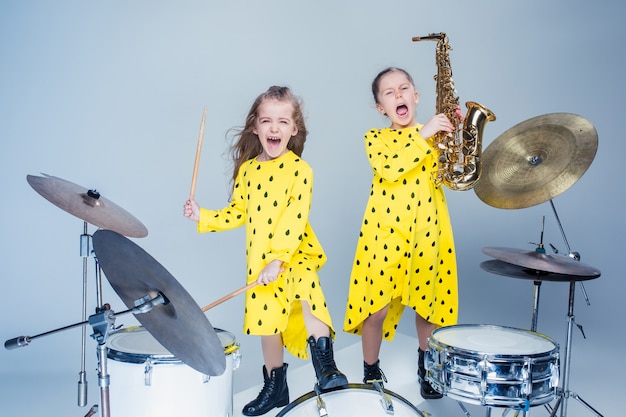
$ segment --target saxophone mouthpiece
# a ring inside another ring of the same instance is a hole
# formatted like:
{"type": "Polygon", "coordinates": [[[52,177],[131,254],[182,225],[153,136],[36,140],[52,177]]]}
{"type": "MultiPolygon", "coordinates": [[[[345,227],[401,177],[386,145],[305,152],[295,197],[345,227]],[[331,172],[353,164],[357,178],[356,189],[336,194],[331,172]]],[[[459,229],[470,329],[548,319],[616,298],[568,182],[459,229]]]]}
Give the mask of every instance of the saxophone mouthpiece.
{"type": "Polygon", "coordinates": [[[416,42],[424,40],[439,40],[445,37],[445,33],[441,32],[439,33],[432,33],[426,36],[416,37],[412,37],[412,41],[416,42]]]}

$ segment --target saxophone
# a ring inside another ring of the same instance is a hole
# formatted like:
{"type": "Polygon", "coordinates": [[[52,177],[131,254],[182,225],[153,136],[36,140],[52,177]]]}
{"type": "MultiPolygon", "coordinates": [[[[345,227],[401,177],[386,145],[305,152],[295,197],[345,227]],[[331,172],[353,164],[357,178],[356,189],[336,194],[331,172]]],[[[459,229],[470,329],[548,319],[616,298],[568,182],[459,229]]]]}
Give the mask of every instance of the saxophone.
{"type": "Polygon", "coordinates": [[[455,127],[454,132],[439,132],[434,136],[434,146],[439,151],[438,164],[438,169],[435,175],[435,184],[443,184],[450,189],[463,191],[471,189],[479,179],[481,174],[482,138],[483,129],[486,122],[496,120],[495,114],[485,107],[472,101],[466,103],[467,114],[464,120],[458,115],[459,101],[452,77],[452,71],[448,52],[451,48],[446,33],[432,33],[427,36],[411,38],[413,41],[430,40],[437,40],[436,55],[436,62],[438,71],[435,76],[437,97],[436,112],[445,114],[455,127]],[[459,127],[463,121],[463,128],[459,127]]]}

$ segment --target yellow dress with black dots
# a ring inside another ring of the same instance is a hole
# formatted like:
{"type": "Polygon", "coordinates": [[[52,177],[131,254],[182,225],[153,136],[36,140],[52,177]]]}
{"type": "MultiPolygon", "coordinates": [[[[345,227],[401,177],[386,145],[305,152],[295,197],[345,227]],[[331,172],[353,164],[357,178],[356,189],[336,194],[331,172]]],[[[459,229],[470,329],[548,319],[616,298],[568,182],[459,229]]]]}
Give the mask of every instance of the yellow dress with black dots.
{"type": "Polygon", "coordinates": [[[436,153],[432,145],[432,139],[425,140],[419,133],[419,126],[397,130],[387,128],[369,130],[364,137],[366,153],[374,174],[369,197],[362,223],[351,274],[343,331],[360,335],[363,322],[368,316],[389,305],[388,313],[383,324],[383,339],[392,340],[405,306],[409,307],[431,323],[440,326],[456,324],[458,316],[457,269],[452,227],[442,186],[436,187],[433,176],[437,168],[436,153]]]}
{"type": "Polygon", "coordinates": [[[290,151],[281,157],[268,161],[260,162],[255,158],[245,162],[241,166],[234,185],[231,204],[220,210],[201,209],[197,227],[199,233],[223,231],[246,225],[246,242],[247,284],[256,281],[261,270],[272,260],[282,260],[284,270],[275,281],[263,286],[256,286],[246,292],[243,332],[250,335],[282,335],[283,343],[290,353],[302,359],[308,358],[307,332],[302,311],[302,301],[308,302],[314,315],[329,326],[334,337],[331,319],[317,273],[326,261],[326,256],[308,220],[312,196],[313,172],[310,165],[290,151]]]}

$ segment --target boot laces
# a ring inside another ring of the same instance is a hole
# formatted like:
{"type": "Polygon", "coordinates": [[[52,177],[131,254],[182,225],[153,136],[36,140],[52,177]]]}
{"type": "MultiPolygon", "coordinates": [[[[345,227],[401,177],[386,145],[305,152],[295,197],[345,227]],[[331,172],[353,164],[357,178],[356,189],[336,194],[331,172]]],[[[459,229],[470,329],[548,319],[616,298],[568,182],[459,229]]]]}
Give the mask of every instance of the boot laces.
{"type": "Polygon", "coordinates": [[[387,381],[386,377],[383,372],[378,365],[378,363],[372,365],[367,365],[366,369],[365,382],[370,383],[376,381],[382,381],[386,383],[387,381]]]}
{"type": "Polygon", "coordinates": [[[319,362],[319,363],[322,368],[333,367],[335,366],[333,351],[330,349],[325,350],[319,349],[317,349],[317,354],[319,362]]]}

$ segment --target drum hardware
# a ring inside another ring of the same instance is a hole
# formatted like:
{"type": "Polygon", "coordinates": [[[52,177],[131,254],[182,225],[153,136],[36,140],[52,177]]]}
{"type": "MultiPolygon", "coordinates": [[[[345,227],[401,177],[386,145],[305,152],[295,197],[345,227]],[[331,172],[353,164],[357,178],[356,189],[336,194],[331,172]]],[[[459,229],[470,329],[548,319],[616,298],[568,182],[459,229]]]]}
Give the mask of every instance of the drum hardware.
{"type": "Polygon", "coordinates": [[[96,414],[98,409],[98,405],[93,405],[88,412],[84,417],[90,417],[96,414]]]}
{"type": "MultiPolygon", "coordinates": [[[[567,413],[567,403],[570,396],[576,399],[598,417],[604,417],[599,412],[577,394],[569,389],[569,383],[571,364],[572,336],[574,325],[578,327],[583,337],[586,338],[582,325],[575,323],[574,312],[575,284],[579,281],[587,305],[591,305],[582,281],[596,278],[601,275],[599,270],[581,263],[579,253],[571,250],[565,234],[564,229],[556,211],[553,201],[549,200],[568,252],[567,256],[553,257],[545,254],[535,256],[530,253],[511,249],[484,248],[483,252],[513,266],[505,268],[508,270],[515,270],[515,266],[534,270],[541,272],[533,276],[536,283],[545,280],[569,282],[568,310],[567,315],[568,320],[562,382],[562,387],[557,390],[557,401],[552,409],[546,406],[550,412],[550,417],[554,417],[559,408],[561,409],[560,417],[565,417],[567,413]]],[[[505,270],[499,266],[494,269],[494,264],[488,264],[486,269],[491,268],[491,272],[496,269],[505,270]]],[[[509,276],[521,277],[519,271],[509,276]]],[[[559,251],[551,244],[550,245],[556,255],[559,251]]],[[[537,325],[535,320],[532,325],[537,325]]]]}
{"type": "Polygon", "coordinates": [[[316,403],[319,417],[328,417],[328,415],[325,402],[322,398],[322,392],[320,387],[318,383],[314,385],[314,390],[316,397],[316,403]]]}
{"type": "MultiPolygon", "coordinates": [[[[87,272],[88,264],[87,259],[90,255],[90,237],[88,233],[88,222],[97,226],[118,231],[132,237],[145,237],[148,233],[144,225],[128,212],[105,198],[96,190],[86,188],[56,177],[42,173],[43,177],[28,175],[26,180],[32,188],[47,200],[63,210],[79,218],[84,221],[84,231],[80,238],[80,255],[83,259],[83,281],[82,320],[87,321],[87,272]]],[[[87,403],[87,384],[85,367],[86,329],[83,325],[81,339],[81,369],[79,373],[78,390],[78,406],[84,407],[87,403]]],[[[102,307],[101,298],[98,291],[98,310],[102,307]]]]}
{"type": "Polygon", "coordinates": [[[387,414],[394,414],[394,410],[392,401],[390,396],[385,392],[383,387],[380,381],[375,380],[371,383],[375,390],[380,394],[381,398],[381,404],[383,408],[387,414]]]}
{"type": "MultiPolygon", "coordinates": [[[[110,309],[108,304],[99,309],[96,313],[90,316],[87,320],[65,326],[33,336],[20,336],[12,339],[6,340],[4,345],[6,349],[11,350],[21,347],[28,346],[33,340],[77,327],[81,326],[84,328],[86,324],[91,324],[94,333],[90,336],[99,343],[97,352],[98,362],[98,377],[101,394],[102,417],[109,417],[109,397],[108,393],[109,381],[109,376],[107,372],[106,359],[106,342],[111,330],[114,330],[115,316],[131,313],[147,313],[157,304],[164,299],[160,295],[154,298],[146,297],[144,302],[138,302],[134,308],[117,313],[110,309]]],[[[95,413],[93,406],[87,415],[89,416],[95,413]]]]}

